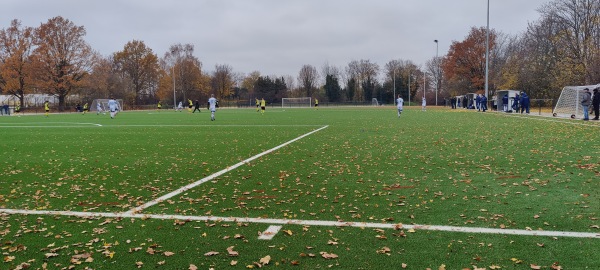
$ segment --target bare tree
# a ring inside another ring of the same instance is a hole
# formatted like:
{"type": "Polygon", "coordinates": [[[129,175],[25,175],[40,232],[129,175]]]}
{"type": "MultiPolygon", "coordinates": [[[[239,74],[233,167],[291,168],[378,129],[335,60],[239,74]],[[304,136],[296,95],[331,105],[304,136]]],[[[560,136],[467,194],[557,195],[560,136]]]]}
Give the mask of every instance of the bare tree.
{"type": "Polygon", "coordinates": [[[579,67],[584,71],[584,76],[585,84],[597,83],[600,79],[599,75],[600,71],[594,69],[595,65],[600,59],[600,24],[598,21],[600,17],[600,1],[596,0],[557,0],[543,6],[541,12],[545,20],[556,22],[560,35],[554,36],[561,40],[562,56],[572,61],[572,68],[575,69],[579,67]]]}
{"type": "Polygon", "coordinates": [[[308,97],[312,96],[315,89],[317,85],[317,82],[319,78],[318,72],[317,72],[316,68],[310,65],[304,65],[299,72],[298,79],[297,77],[300,87],[308,97]]]}
{"type": "Polygon", "coordinates": [[[213,91],[215,92],[218,98],[225,98],[231,96],[231,91],[234,86],[234,75],[232,69],[232,67],[226,64],[221,65],[217,64],[213,73],[211,83],[213,91]]]}
{"type": "Polygon", "coordinates": [[[356,83],[351,84],[357,89],[353,89],[353,95],[352,99],[356,101],[365,101],[365,94],[363,85],[365,81],[375,81],[379,71],[379,67],[376,63],[372,63],[368,60],[362,60],[358,61],[354,60],[349,63],[346,69],[347,76],[349,81],[352,80],[356,83]]]}

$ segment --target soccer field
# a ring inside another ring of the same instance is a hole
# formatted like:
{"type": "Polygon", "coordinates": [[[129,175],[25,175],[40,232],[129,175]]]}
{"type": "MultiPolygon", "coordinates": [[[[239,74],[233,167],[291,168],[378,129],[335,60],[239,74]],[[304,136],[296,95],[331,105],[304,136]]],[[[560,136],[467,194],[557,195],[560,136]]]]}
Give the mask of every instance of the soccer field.
{"type": "Polygon", "coordinates": [[[195,114],[167,111],[122,112],[114,119],[102,114],[61,114],[0,117],[1,162],[0,169],[0,238],[3,257],[0,269],[197,269],[297,268],[302,269],[600,269],[600,142],[600,123],[541,117],[440,109],[406,109],[399,119],[392,107],[339,108],[309,109],[268,109],[264,116],[252,109],[220,109],[212,122],[207,110],[195,114]]]}

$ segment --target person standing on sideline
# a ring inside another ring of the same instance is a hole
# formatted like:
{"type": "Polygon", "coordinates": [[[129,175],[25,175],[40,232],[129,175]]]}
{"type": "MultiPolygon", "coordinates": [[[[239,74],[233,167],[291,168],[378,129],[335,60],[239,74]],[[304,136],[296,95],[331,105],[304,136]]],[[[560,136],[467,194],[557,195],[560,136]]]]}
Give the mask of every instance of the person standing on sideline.
{"type": "Polygon", "coordinates": [[[486,112],[487,108],[487,97],[483,94],[481,94],[481,108],[482,112],[486,112]]]}
{"type": "Polygon", "coordinates": [[[161,109],[162,105],[160,99],[157,104],[157,111],[158,113],[161,109]]]}
{"type": "Polygon", "coordinates": [[[317,111],[318,109],[319,102],[317,98],[315,98],[315,105],[314,106],[317,111]]]}
{"type": "Polygon", "coordinates": [[[478,111],[481,111],[481,94],[478,94],[476,97],[476,107],[478,111]]]}
{"type": "Polygon", "coordinates": [[[398,97],[396,101],[397,105],[397,114],[398,118],[399,118],[403,110],[403,104],[404,100],[402,99],[401,95],[398,95],[398,97]]]}
{"type": "Polygon", "coordinates": [[[201,112],[200,109],[200,105],[199,100],[195,100],[195,105],[194,105],[195,107],[193,111],[194,114],[196,110],[200,113],[201,112]]]}
{"type": "Polygon", "coordinates": [[[521,108],[521,115],[525,110],[526,114],[528,114],[530,113],[530,101],[529,97],[525,92],[521,92],[521,102],[520,100],[521,108]]]}
{"type": "Polygon", "coordinates": [[[593,91],[593,99],[592,101],[593,109],[595,116],[596,117],[591,120],[600,120],[599,118],[600,112],[600,94],[598,93],[600,88],[595,88],[593,91]]]}
{"type": "Polygon", "coordinates": [[[424,96],[422,99],[422,111],[426,111],[426,99],[424,96]]]}
{"type": "Polygon", "coordinates": [[[509,99],[507,94],[505,94],[502,98],[503,112],[507,112],[508,110],[508,103],[509,99]]]}
{"type": "Polygon", "coordinates": [[[45,117],[49,117],[50,108],[49,106],[49,102],[47,99],[44,104],[45,116],[45,117]]]}
{"type": "Polygon", "coordinates": [[[215,121],[215,114],[218,102],[216,98],[214,98],[214,94],[211,94],[211,98],[209,98],[208,103],[209,109],[211,113],[211,121],[215,121]]]}
{"type": "Polygon", "coordinates": [[[588,121],[589,119],[589,106],[590,106],[592,102],[591,93],[590,93],[588,88],[585,88],[584,91],[582,99],[581,104],[583,108],[583,113],[584,117],[583,119],[584,121],[588,121]]]}
{"type": "Polygon", "coordinates": [[[519,94],[516,94],[513,101],[512,107],[514,112],[519,112],[519,101],[520,99],[519,94]]]}
{"type": "Polygon", "coordinates": [[[264,115],[266,107],[266,101],[264,99],[264,97],[263,97],[260,102],[261,108],[261,115],[264,115]]]}
{"type": "MultiPolygon", "coordinates": [[[[118,110],[118,105],[117,101],[113,98],[111,97],[108,102],[109,112],[110,110],[110,116],[112,120],[116,115],[118,110]]],[[[160,105],[160,102],[159,103],[160,105]]]]}

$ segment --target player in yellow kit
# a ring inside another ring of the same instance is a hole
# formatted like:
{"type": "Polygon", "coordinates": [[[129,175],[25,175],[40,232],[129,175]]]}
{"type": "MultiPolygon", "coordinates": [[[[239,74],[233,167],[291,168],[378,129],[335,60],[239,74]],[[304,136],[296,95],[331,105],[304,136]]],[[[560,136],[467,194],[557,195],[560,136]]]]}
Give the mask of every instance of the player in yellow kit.
{"type": "Polygon", "coordinates": [[[263,97],[260,102],[261,110],[261,114],[264,115],[266,107],[266,102],[263,97]]]}
{"type": "Polygon", "coordinates": [[[45,117],[48,117],[49,115],[50,108],[49,107],[49,101],[45,101],[44,106],[45,113],[45,117]]]}

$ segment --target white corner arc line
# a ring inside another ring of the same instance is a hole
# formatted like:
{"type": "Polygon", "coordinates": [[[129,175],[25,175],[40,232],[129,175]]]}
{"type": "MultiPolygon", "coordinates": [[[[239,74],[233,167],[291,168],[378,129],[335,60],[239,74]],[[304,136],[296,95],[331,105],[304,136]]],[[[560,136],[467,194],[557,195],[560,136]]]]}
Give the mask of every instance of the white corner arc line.
{"type": "Polygon", "coordinates": [[[271,240],[279,231],[282,227],[281,225],[270,225],[265,231],[261,233],[261,235],[257,238],[260,240],[271,240]]]}
{"type": "Polygon", "coordinates": [[[175,215],[153,214],[119,213],[99,212],[85,212],[63,211],[10,209],[0,209],[0,213],[10,214],[39,215],[72,216],[86,218],[128,218],[149,219],[172,220],[201,221],[226,222],[241,222],[263,224],[294,225],[315,226],[346,227],[366,228],[419,230],[470,233],[505,235],[532,236],[557,237],[577,238],[600,239],[600,233],[564,231],[549,231],[533,230],[511,229],[503,229],[472,227],[447,226],[406,224],[377,223],[357,222],[329,221],[309,220],[281,219],[254,218],[242,217],[195,216],[175,215]]]}
{"type": "Polygon", "coordinates": [[[211,180],[224,174],[237,168],[258,158],[277,150],[312,134],[322,130],[330,126],[327,125],[312,131],[275,147],[253,156],[236,164],[219,171],[197,181],[188,185],[179,188],[171,192],[137,207],[136,207],[124,213],[128,214],[138,213],[147,208],[177,195],[211,180]]]}

